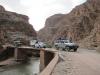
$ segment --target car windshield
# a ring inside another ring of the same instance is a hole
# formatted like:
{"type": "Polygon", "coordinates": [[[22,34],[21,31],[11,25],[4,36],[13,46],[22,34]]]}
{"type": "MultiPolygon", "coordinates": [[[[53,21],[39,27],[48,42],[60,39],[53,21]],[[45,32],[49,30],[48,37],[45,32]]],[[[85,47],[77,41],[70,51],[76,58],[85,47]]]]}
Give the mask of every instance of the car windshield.
{"type": "Polygon", "coordinates": [[[70,40],[56,40],[55,43],[72,43],[72,41],[70,40]]]}

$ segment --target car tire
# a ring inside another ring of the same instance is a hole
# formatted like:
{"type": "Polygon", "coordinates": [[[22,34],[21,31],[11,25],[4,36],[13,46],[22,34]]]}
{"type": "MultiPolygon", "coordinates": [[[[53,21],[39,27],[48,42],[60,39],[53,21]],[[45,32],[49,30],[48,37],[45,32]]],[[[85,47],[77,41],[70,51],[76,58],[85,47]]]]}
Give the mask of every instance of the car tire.
{"type": "Polygon", "coordinates": [[[66,49],[69,53],[70,49],[69,46],[68,48],[67,46],[66,49]]]}
{"type": "Polygon", "coordinates": [[[75,48],[74,51],[75,53],[77,50],[77,48],[75,48]]]}
{"type": "Polygon", "coordinates": [[[63,51],[66,51],[66,48],[62,48],[63,51]]]}
{"type": "Polygon", "coordinates": [[[56,44],[55,46],[56,50],[59,50],[59,48],[56,44]]]}
{"type": "Polygon", "coordinates": [[[35,48],[35,45],[31,46],[34,48],[35,48]]]}

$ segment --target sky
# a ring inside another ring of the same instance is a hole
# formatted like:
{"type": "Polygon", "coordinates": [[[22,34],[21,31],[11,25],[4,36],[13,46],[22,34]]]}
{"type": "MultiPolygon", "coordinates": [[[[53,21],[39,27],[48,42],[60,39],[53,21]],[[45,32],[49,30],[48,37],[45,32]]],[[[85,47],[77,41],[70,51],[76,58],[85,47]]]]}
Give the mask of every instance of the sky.
{"type": "Polygon", "coordinates": [[[45,26],[45,22],[46,18],[47,18],[52,15],[62,13],[62,14],[66,14],[70,12],[74,7],[81,4],[85,2],[87,0],[0,0],[0,5],[3,5],[4,6],[6,10],[16,12],[20,14],[23,14],[28,16],[29,17],[29,21],[31,25],[32,24],[35,30],[38,31],[45,26]]]}

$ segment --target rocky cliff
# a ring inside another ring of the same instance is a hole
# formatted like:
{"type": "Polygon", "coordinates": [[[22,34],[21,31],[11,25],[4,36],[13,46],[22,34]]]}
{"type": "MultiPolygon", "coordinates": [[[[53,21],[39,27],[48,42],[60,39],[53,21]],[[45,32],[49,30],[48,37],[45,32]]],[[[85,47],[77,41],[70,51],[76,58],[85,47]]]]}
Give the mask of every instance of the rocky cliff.
{"type": "Polygon", "coordinates": [[[28,21],[29,19],[27,16],[15,13],[15,12],[6,11],[4,7],[0,6],[0,44],[11,43],[12,40],[14,40],[14,38],[18,38],[16,37],[20,38],[20,36],[29,38],[29,37],[33,38],[31,37],[36,37],[36,33],[32,26],[33,25],[30,25],[28,21]]]}
{"type": "Polygon", "coordinates": [[[38,37],[47,42],[48,42],[52,43],[56,38],[60,37],[64,37],[69,38],[67,37],[71,38],[70,37],[75,41],[78,41],[79,42],[81,46],[88,47],[96,47],[100,46],[100,0],[87,0],[86,2],[81,5],[77,6],[68,14],[57,14],[50,17],[46,20],[45,27],[38,32],[38,37]]]}

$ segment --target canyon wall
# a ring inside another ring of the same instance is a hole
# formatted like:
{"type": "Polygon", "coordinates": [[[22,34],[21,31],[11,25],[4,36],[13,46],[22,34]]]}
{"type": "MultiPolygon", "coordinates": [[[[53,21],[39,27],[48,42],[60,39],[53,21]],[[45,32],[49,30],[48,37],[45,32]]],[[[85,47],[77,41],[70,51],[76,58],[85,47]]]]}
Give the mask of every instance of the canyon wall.
{"type": "Polygon", "coordinates": [[[79,42],[81,47],[82,46],[89,48],[90,47],[96,47],[100,46],[100,0],[87,0],[86,2],[80,5],[75,7],[69,14],[56,14],[50,17],[46,20],[45,27],[38,32],[38,38],[40,38],[40,39],[49,43],[53,43],[54,40],[60,37],[70,38],[70,37],[75,41],[79,42]]]}
{"type": "Polygon", "coordinates": [[[6,9],[2,6],[0,6],[0,42],[1,46],[3,44],[9,43],[10,44],[15,40],[18,38],[22,38],[20,37],[27,39],[32,38],[36,38],[37,35],[35,30],[34,29],[31,24],[29,24],[28,20],[29,20],[28,16],[22,15],[23,14],[18,14],[14,12],[12,12],[5,10],[6,9]]]}

